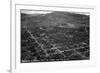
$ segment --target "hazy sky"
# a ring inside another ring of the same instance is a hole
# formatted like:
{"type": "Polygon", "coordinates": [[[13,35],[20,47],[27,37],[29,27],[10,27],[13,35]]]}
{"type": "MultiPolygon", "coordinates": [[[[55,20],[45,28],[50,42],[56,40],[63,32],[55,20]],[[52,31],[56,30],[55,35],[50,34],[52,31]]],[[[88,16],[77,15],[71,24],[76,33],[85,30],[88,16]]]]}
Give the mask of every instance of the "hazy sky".
{"type": "Polygon", "coordinates": [[[32,11],[26,10],[22,10],[21,13],[32,14],[42,14],[53,13],[50,11],[32,11]]]}
{"type": "MultiPolygon", "coordinates": [[[[30,14],[43,14],[52,13],[54,11],[40,11],[36,10],[38,11],[32,10],[34,11],[30,10],[21,10],[21,13],[30,14]]],[[[89,12],[70,12],[72,13],[79,14],[90,15],[89,12]]]]}

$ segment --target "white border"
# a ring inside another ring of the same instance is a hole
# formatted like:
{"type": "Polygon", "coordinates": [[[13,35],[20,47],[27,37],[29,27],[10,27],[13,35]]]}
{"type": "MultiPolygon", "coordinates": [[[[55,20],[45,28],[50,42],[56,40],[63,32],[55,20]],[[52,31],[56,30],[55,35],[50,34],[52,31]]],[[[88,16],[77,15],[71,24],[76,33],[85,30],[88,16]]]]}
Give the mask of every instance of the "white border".
{"type": "Polygon", "coordinates": [[[57,70],[61,69],[74,68],[87,67],[96,65],[95,64],[95,50],[96,52],[95,47],[95,36],[94,38],[95,32],[95,9],[93,8],[77,7],[79,8],[71,7],[72,6],[68,7],[70,6],[63,7],[63,6],[61,7],[57,6],[59,7],[55,6],[57,7],[53,6],[55,7],[51,6],[46,6],[30,5],[24,5],[18,4],[13,8],[12,19],[12,24],[13,24],[11,28],[12,28],[12,47],[11,45],[12,49],[11,51],[12,55],[12,67],[11,65],[12,70],[10,70],[14,73],[15,72],[19,73],[20,71],[23,72],[31,71],[35,72],[36,71],[40,71],[40,72],[44,70],[57,70]],[[63,61],[55,62],[51,62],[47,63],[49,62],[35,63],[27,63],[21,64],[20,61],[20,9],[38,10],[44,10],[59,11],[66,11],[81,12],[89,12],[90,14],[90,29],[91,27],[90,32],[90,60],[86,60],[74,61],[63,61]]]}

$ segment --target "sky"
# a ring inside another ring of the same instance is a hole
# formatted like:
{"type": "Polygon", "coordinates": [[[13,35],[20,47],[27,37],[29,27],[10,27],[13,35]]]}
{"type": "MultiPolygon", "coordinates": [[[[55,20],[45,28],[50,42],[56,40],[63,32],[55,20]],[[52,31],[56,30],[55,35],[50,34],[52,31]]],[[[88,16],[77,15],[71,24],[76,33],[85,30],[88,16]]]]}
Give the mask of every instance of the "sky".
{"type": "MultiPolygon", "coordinates": [[[[54,11],[44,11],[40,10],[42,11],[38,10],[21,10],[21,13],[30,14],[43,14],[52,13],[54,11]]],[[[81,14],[86,15],[90,15],[90,13],[88,12],[72,12],[70,13],[81,14]]]]}
{"type": "Polygon", "coordinates": [[[43,14],[52,13],[52,11],[38,11],[26,10],[22,10],[21,13],[30,14],[43,14]]]}

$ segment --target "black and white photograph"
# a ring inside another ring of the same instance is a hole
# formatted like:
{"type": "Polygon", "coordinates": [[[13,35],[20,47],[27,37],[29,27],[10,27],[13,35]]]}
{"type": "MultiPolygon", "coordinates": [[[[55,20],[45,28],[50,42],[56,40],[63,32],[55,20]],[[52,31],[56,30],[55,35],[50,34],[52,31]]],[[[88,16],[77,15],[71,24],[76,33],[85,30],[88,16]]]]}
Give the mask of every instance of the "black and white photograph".
{"type": "Polygon", "coordinates": [[[20,12],[20,27],[21,33],[20,38],[21,36],[20,45],[21,43],[20,50],[20,55],[21,63],[26,63],[43,62],[47,62],[70,61],[88,60],[90,60],[90,13],[88,12],[81,12],[63,11],[59,11],[41,10],[35,10],[21,9],[20,12]]]}

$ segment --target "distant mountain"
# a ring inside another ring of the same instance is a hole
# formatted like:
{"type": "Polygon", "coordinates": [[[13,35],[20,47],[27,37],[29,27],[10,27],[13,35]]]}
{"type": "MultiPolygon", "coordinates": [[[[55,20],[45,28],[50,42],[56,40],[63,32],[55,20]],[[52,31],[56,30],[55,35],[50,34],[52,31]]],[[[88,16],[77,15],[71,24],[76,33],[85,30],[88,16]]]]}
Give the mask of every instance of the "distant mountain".
{"type": "Polygon", "coordinates": [[[89,16],[79,14],[75,14],[66,12],[52,12],[54,13],[46,14],[45,17],[46,19],[40,23],[40,25],[51,26],[62,25],[63,23],[65,27],[69,26],[70,27],[77,27],[87,25],[89,25],[89,16]]]}
{"type": "Polygon", "coordinates": [[[41,26],[49,27],[54,26],[61,27],[70,28],[74,28],[84,26],[89,26],[89,15],[78,14],[66,12],[61,12],[53,11],[55,12],[44,14],[39,14],[35,15],[33,14],[34,15],[30,14],[21,14],[21,19],[22,23],[21,21],[22,26],[25,26],[26,25],[30,27],[41,26]]]}

